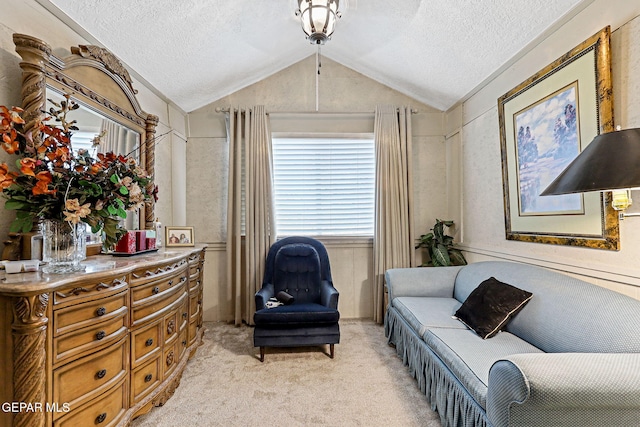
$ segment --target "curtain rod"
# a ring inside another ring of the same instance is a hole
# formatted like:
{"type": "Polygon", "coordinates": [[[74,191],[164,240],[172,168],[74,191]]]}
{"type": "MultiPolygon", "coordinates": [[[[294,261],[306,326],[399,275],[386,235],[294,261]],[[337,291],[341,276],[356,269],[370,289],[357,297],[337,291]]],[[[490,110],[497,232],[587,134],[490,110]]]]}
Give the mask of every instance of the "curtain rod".
{"type": "MultiPolygon", "coordinates": [[[[356,112],[342,111],[275,111],[266,113],[269,115],[288,114],[308,114],[312,115],[325,114],[352,114],[354,115],[375,114],[375,111],[356,112]]],[[[218,113],[226,113],[230,112],[230,108],[226,107],[216,107],[215,110],[218,113]]],[[[420,112],[419,110],[411,108],[411,114],[416,114],[420,112]]],[[[241,108],[240,111],[246,111],[246,108],[241,108]]],[[[234,111],[238,111],[238,108],[233,108],[234,111]]]]}

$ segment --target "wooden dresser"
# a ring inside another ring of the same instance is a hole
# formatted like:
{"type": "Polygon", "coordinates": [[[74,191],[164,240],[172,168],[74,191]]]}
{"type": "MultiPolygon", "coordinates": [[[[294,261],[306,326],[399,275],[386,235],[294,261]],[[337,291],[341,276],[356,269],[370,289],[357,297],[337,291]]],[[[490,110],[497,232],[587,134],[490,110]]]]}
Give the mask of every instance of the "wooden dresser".
{"type": "Polygon", "coordinates": [[[85,272],[67,275],[45,275],[41,273],[0,274],[0,419],[0,426],[70,426],[126,426],[133,418],[165,403],[179,384],[182,373],[188,360],[202,341],[202,282],[204,259],[204,246],[190,248],[171,248],[154,253],[122,258],[100,255],[87,258],[85,272]]]}

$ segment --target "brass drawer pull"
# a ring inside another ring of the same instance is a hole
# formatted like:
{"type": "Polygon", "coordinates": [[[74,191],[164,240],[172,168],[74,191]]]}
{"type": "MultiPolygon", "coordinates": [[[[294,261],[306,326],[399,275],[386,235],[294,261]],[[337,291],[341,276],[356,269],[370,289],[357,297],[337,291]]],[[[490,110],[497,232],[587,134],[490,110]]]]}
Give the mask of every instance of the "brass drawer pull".
{"type": "Polygon", "coordinates": [[[104,331],[100,331],[96,333],[96,338],[97,340],[101,340],[105,338],[106,336],[106,332],[104,331]]]}
{"type": "Polygon", "coordinates": [[[160,288],[156,286],[156,288],[155,286],[152,290],[152,292],[154,295],[159,293],[160,289],[160,288]]]}
{"type": "Polygon", "coordinates": [[[145,346],[149,347],[152,346],[154,341],[153,338],[150,338],[146,340],[145,345],[145,346]]]}
{"type": "Polygon", "coordinates": [[[98,316],[102,316],[106,314],[106,309],[105,307],[101,307],[96,310],[97,317],[98,316]]]}
{"type": "Polygon", "coordinates": [[[153,378],[152,374],[147,374],[144,379],[145,382],[150,382],[153,378]]]}
{"type": "Polygon", "coordinates": [[[107,416],[107,414],[105,413],[101,413],[96,419],[96,424],[100,424],[100,423],[104,422],[107,416]]]}
{"type": "Polygon", "coordinates": [[[106,369],[102,369],[96,373],[96,377],[99,379],[100,379],[104,378],[107,372],[107,370],[106,369]]]}
{"type": "Polygon", "coordinates": [[[186,319],[187,319],[188,313],[186,312],[185,311],[182,315],[183,318],[186,319]]]}
{"type": "Polygon", "coordinates": [[[173,285],[173,280],[169,280],[168,285],[171,286],[173,285]]]}
{"type": "Polygon", "coordinates": [[[187,340],[183,340],[182,343],[185,348],[187,344],[187,340]]]}

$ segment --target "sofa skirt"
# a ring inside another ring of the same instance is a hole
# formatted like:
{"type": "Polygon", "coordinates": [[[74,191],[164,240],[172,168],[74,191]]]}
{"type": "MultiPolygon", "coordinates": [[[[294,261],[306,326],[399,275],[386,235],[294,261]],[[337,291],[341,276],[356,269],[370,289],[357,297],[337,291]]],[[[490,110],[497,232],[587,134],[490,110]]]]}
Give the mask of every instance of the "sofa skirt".
{"type": "Polygon", "coordinates": [[[442,361],[431,350],[402,317],[395,308],[390,306],[387,311],[385,318],[385,334],[388,339],[388,343],[395,345],[398,356],[402,358],[404,364],[408,367],[411,374],[417,381],[420,389],[427,397],[431,404],[431,408],[439,413],[441,422],[443,427],[490,427],[485,411],[472,397],[442,361]]]}

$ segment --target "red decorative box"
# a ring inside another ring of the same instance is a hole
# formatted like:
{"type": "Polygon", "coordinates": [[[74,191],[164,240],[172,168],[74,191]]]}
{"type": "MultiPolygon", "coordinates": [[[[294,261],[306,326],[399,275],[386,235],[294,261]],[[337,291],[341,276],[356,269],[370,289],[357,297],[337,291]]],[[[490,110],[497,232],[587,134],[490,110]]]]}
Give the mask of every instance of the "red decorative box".
{"type": "Polygon", "coordinates": [[[129,253],[136,253],[136,233],[133,231],[127,231],[121,238],[116,245],[116,252],[129,253]]]}
{"type": "Polygon", "coordinates": [[[156,247],[156,238],[151,238],[147,237],[146,240],[146,247],[148,250],[151,249],[155,249],[156,247]]]}
{"type": "Polygon", "coordinates": [[[137,230],[136,233],[136,245],[137,251],[143,251],[147,249],[146,240],[146,231],[144,230],[137,230]]]}

